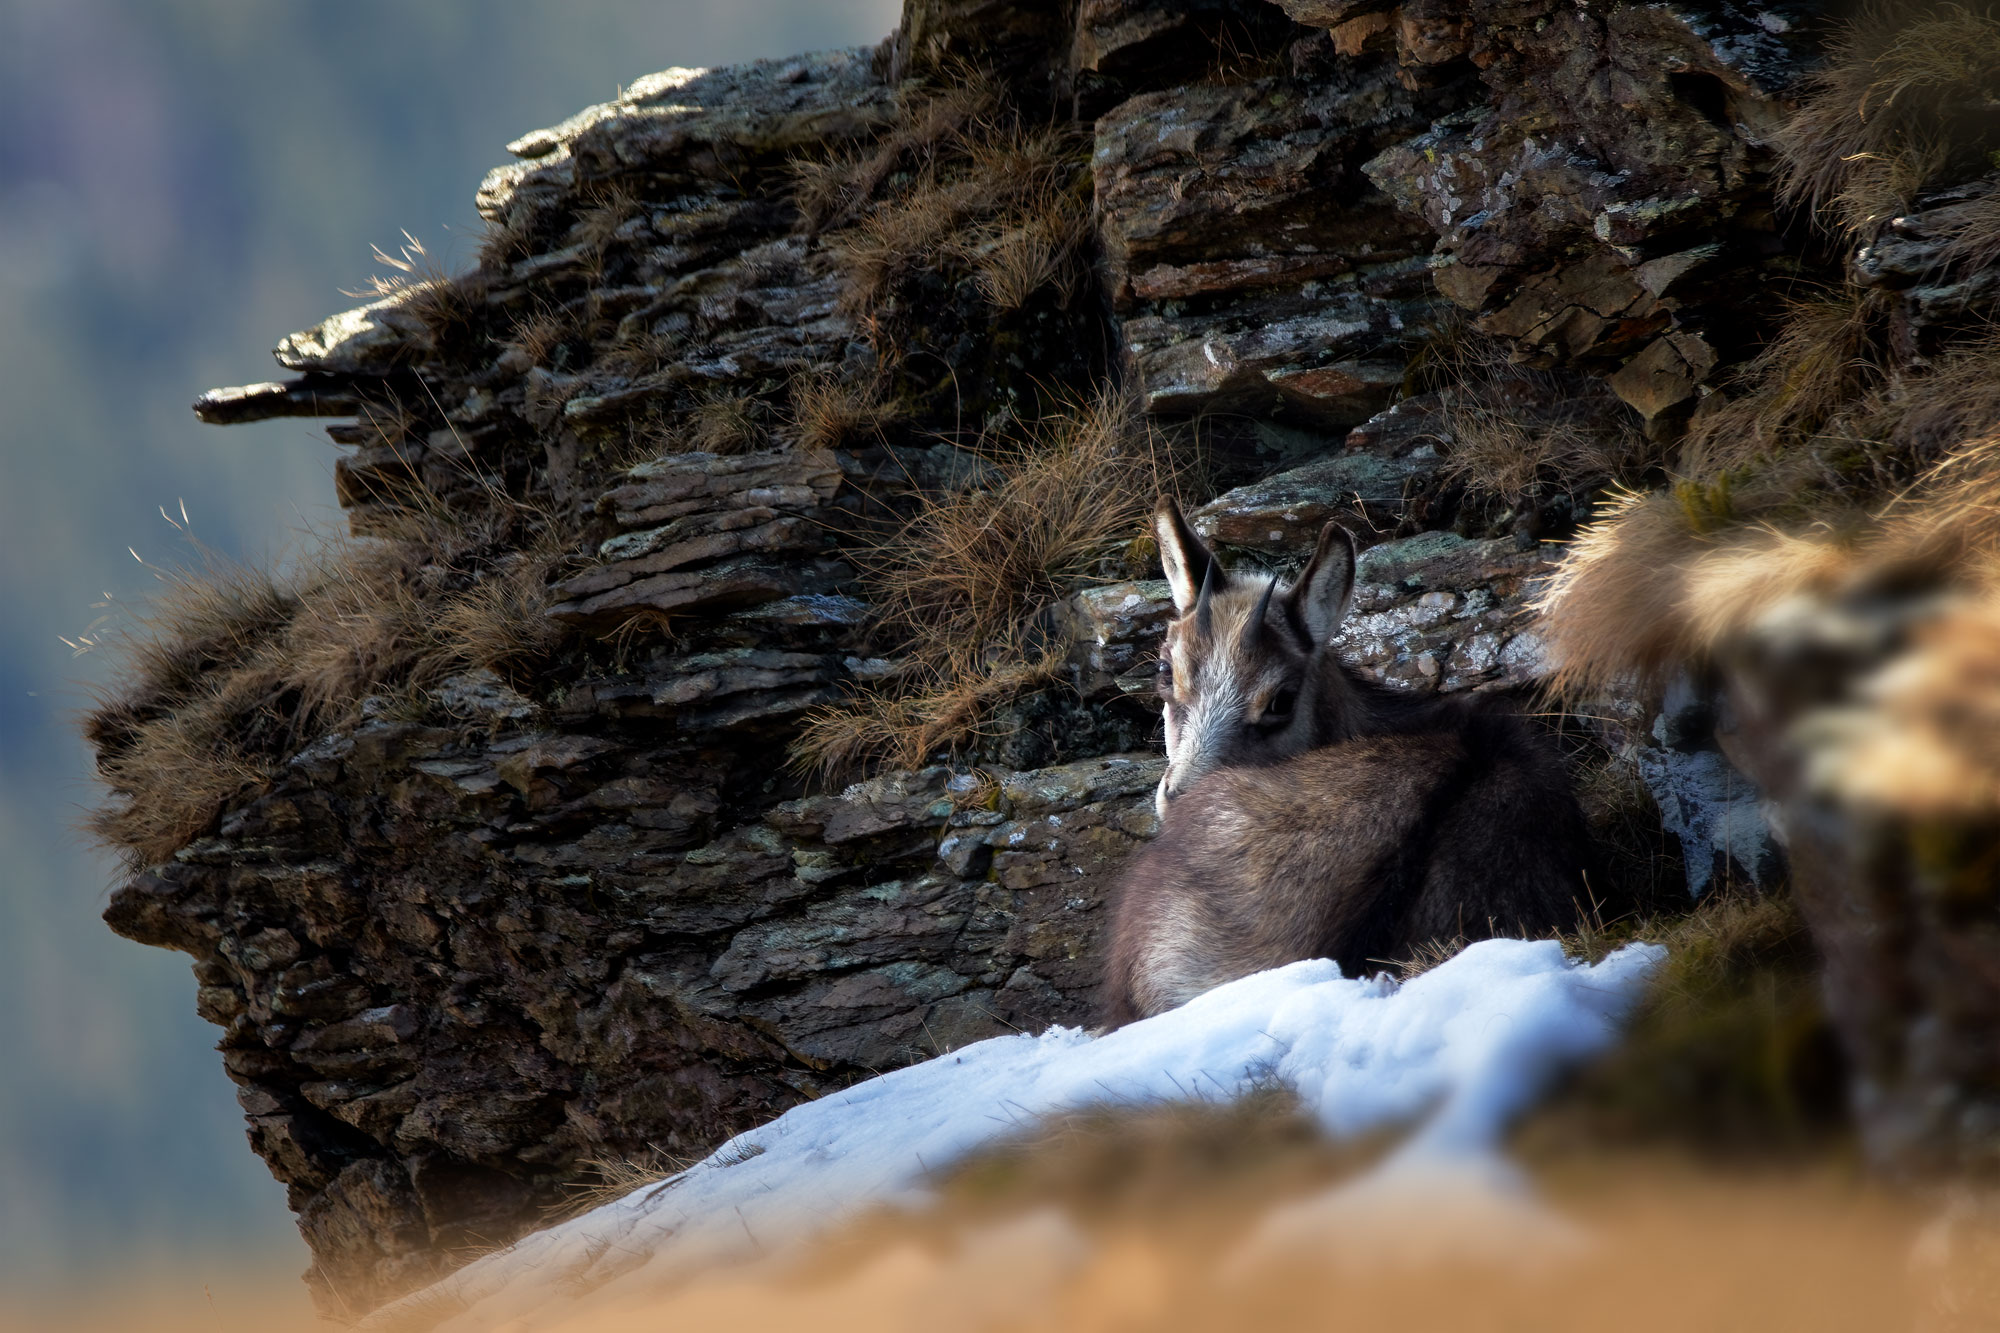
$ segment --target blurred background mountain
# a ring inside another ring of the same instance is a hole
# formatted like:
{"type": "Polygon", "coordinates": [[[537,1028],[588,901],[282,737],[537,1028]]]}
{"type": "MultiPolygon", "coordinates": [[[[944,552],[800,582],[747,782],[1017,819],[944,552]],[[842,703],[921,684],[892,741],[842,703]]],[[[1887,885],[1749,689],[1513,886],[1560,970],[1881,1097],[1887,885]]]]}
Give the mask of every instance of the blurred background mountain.
{"type": "Polygon", "coordinates": [[[374,270],[369,245],[395,250],[406,228],[452,268],[467,263],[478,234],[472,192],[512,136],[557,121],[649,71],[876,41],[895,23],[897,0],[425,0],[417,6],[388,0],[0,0],[0,424],[7,463],[0,501],[0,1289],[73,1282],[85,1273],[305,1261],[278,1188],[243,1142],[240,1116],[182,960],[117,939],[97,919],[118,866],[81,844],[73,825],[94,794],[73,716],[111,664],[100,651],[74,656],[58,636],[95,638],[127,618],[155,581],[134,556],[169,567],[195,554],[159,511],[186,512],[195,538],[220,554],[268,564],[334,521],[331,445],[309,422],[280,422],[223,430],[198,425],[187,406],[200,389],[274,377],[268,350],[277,337],[343,307],[374,270]]]}

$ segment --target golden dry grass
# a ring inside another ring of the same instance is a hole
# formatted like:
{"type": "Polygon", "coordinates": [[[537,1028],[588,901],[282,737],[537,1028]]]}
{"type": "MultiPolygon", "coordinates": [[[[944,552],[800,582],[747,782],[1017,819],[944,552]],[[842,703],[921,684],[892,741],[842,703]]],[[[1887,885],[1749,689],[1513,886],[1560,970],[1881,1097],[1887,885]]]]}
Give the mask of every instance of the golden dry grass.
{"type": "Polygon", "coordinates": [[[1735,376],[1735,396],[1722,408],[1699,415],[1692,426],[1681,466],[1684,475],[1709,478],[1807,441],[1888,381],[1884,343],[1888,304],[1879,293],[1849,289],[1793,301],[1778,334],[1735,376]]]}
{"type": "Polygon", "coordinates": [[[256,793],[288,755],[324,731],[352,723],[365,696],[386,695],[411,708],[447,674],[475,667],[516,668],[547,652],[556,635],[540,613],[549,600],[546,581],[557,555],[546,538],[524,552],[507,552],[510,535],[433,510],[406,516],[404,529],[387,537],[330,541],[278,578],[205,555],[196,568],[159,571],[163,590],[113,651],[124,657],[119,692],[102,699],[86,721],[86,734],[99,750],[98,774],[108,797],[86,820],[89,833],[139,866],[159,862],[209,829],[225,809],[256,793]]]}
{"type": "Polygon", "coordinates": [[[1076,261],[1091,237],[1090,221],[1066,196],[1053,193],[1023,202],[1006,221],[983,228],[973,245],[973,258],[983,296],[997,311],[1010,312],[1024,307],[1040,290],[1059,286],[1066,304],[1082,271],[1076,261]]]}
{"type": "Polygon", "coordinates": [[[945,654],[974,652],[1017,631],[1025,619],[1066,592],[1067,584],[1146,519],[1165,479],[1160,460],[1124,398],[1110,390],[1041,424],[1025,443],[989,452],[1001,478],[993,487],[927,498],[917,515],[869,561],[866,579],[890,618],[945,654]]]}
{"type": "Polygon", "coordinates": [[[1010,645],[999,654],[1003,660],[955,659],[922,668],[890,690],[862,693],[845,703],[818,708],[808,715],[790,749],[795,768],[829,777],[870,761],[896,768],[919,769],[940,751],[1003,735],[993,718],[995,708],[1053,680],[1063,658],[1059,652],[1025,660],[1004,660],[1006,655],[1020,652],[1010,645]]]}
{"type": "Polygon", "coordinates": [[[935,168],[941,157],[961,146],[969,131],[1001,113],[1002,90],[991,78],[973,71],[960,71],[949,87],[906,99],[892,128],[870,147],[797,162],[792,165],[794,202],[811,230],[820,230],[850,220],[897,174],[919,174],[935,168]]]}
{"type": "Polygon", "coordinates": [[[1596,424],[1564,420],[1534,421],[1504,407],[1465,402],[1451,404],[1445,412],[1445,429],[1452,443],[1441,470],[1446,477],[1461,481],[1474,490],[1516,504],[1542,487],[1568,489],[1635,477],[1650,462],[1650,452],[1642,436],[1633,429],[1607,430],[1596,424]]]}
{"type": "Polygon", "coordinates": [[[1434,438],[1444,457],[1440,471],[1476,495],[1495,497],[1513,506],[1533,496],[1559,490],[1581,493],[1612,483],[1635,481],[1658,461],[1632,413],[1603,392],[1597,397],[1577,394],[1575,384],[1549,372],[1514,363],[1504,345],[1473,330],[1459,313],[1441,318],[1412,363],[1405,384],[1406,392],[1435,392],[1442,400],[1434,438]]]}
{"type": "Polygon", "coordinates": [[[694,1160],[677,1156],[650,1144],[644,1152],[634,1157],[606,1157],[589,1159],[579,1164],[585,1176],[564,1186],[564,1198],[548,1211],[549,1224],[581,1215],[624,1198],[636,1190],[659,1183],[689,1168],[694,1160]]]}
{"type": "Polygon", "coordinates": [[[797,448],[813,451],[852,446],[879,436],[883,429],[898,419],[897,408],[884,400],[879,383],[846,380],[831,374],[814,374],[797,377],[789,384],[790,414],[797,448]]]}
{"type": "Polygon", "coordinates": [[[717,392],[701,398],[690,413],[687,430],[688,443],[695,450],[717,454],[741,454],[768,447],[768,439],[760,417],[758,399],[748,395],[717,392]]]}
{"type": "Polygon", "coordinates": [[[1614,496],[1599,516],[1568,545],[1561,563],[1531,605],[1556,665],[1551,686],[1559,694],[1582,698],[1636,679],[1643,684],[1655,683],[1691,656],[1696,647],[1675,615],[1687,566],[1703,549],[1684,509],[1671,494],[1629,492],[1614,496]]]}
{"type": "Polygon", "coordinates": [[[1748,521],[1718,531],[1705,529],[1710,512],[1693,504],[1689,491],[1624,496],[1607,515],[1583,531],[1533,605],[1557,664],[1552,683],[1559,692],[1590,694],[1631,678],[1654,682],[1680,666],[1699,664],[1785,601],[1805,596],[1825,601],[1881,587],[1906,597],[1949,590],[1980,602],[2000,594],[1994,555],[2000,547],[2000,435],[1986,435],[1949,454],[1862,523],[1816,522],[1796,532],[1748,521]]]}
{"type": "Polygon", "coordinates": [[[547,367],[553,366],[558,349],[578,335],[573,323],[563,312],[542,308],[524,316],[514,326],[512,334],[504,343],[504,347],[518,351],[532,366],[547,367]]]}
{"type": "Polygon", "coordinates": [[[1128,542],[1150,514],[1154,496],[1171,484],[1170,469],[1125,398],[1109,391],[1040,423],[1023,443],[987,450],[998,481],[976,490],[923,497],[915,514],[879,544],[854,556],[887,631],[898,638],[911,668],[898,686],[815,712],[792,751],[798,765],[831,773],[868,757],[907,767],[922,765],[936,751],[978,735],[993,705],[1046,679],[1061,656],[1037,618],[1097,562],[1128,542]]]}
{"type": "Polygon", "coordinates": [[[477,330],[483,318],[490,278],[481,270],[455,275],[448,274],[415,236],[405,231],[399,253],[393,256],[378,246],[372,248],[372,258],[391,271],[371,277],[365,287],[345,294],[377,300],[394,299],[400,311],[418,322],[438,349],[464,341],[477,330]]]}
{"type": "Polygon", "coordinates": [[[1940,229],[1946,243],[1942,261],[1945,267],[1973,271],[1983,270],[2000,262],[2000,180],[1994,180],[1983,193],[1954,207],[1951,217],[1940,229]]]}
{"type": "Polygon", "coordinates": [[[982,119],[955,138],[950,149],[880,201],[856,213],[856,220],[828,236],[829,251],[848,282],[845,299],[849,311],[866,318],[899,280],[917,272],[957,270],[973,273],[998,310],[1016,309],[1038,291],[1053,285],[1069,287],[1078,279],[1089,230],[1087,194],[1077,188],[1084,144],[1072,131],[1057,127],[1027,128],[982,119]]]}
{"type": "Polygon", "coordinates": [[[571,232],[574,241],[601,256],[620,228],[641,213],[641,200],[624,182],[610,182],[599,187],[589,195],[589,206],[579,211],[571,232]]]}
{"type": "Polygon", "coordinates": [[[1995,89],[2000,87],[2000,18],[1988,4],[1877,5],[1849,24],[1831,46],[1826,65],[1810,79],[1799,111],[1776,137],[1781,163],[1780,198],[1807,206],[1822,222],[1864,240],[1885,220],[1906,208],[1920,188],[1950,174],[1964,179],[1985,169],[1996,122],[1995,89]]]}
{"type": "Polygon", "coordinates": [[[1895,454],[1928,464],[1945,457],[1965,442],[2000,428],[2000,329],[1963,340],[1921,374],[1904,376],[1879,388],[1867,403],[1860,433],[1881,438],[1895,454]]]}

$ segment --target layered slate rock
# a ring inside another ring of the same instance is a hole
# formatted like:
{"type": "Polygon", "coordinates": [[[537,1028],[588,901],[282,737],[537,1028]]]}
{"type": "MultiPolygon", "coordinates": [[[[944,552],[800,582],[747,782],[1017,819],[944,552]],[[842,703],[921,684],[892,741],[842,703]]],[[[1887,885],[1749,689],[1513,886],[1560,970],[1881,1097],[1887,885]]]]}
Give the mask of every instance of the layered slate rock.
{"type": "Polygon", "coordinates": [[[1153,825],[1150,796],[1163,768],[1158,756],[1107,757],[1043,771],[895,774],[833,794],[781,802],[746,824],[733,817],[745,798],[709,746],[615,726],[587,690],[550,709],[470,681],[451,688],[484,706],[453,728],[378,721],[321,740],[297,757],[272,791],[231,816],[221,831],[116,893],[107,919],[128,937],[196,955],[202,1014],[226,1029],[222,1048],[257,1149],[289,1185],[323,1290],[370,1302],[442,1272],[440,1253],[518,1233],[587,1159],[700,1150],[744,1124],[876,1070],[1005,1031],[1089,1018],[1107,876],[1153,825]]]}
{"type": "Polygon", "coordinates": [[[1111,297],[1122,322],[1127,367],[1151,412],[1176,415],[1218,410],[1285,415],[1344,430],[1386,406],[1441,307],[1429,278],[1430,232],[1363,176],[1360,167],[1383,146],[1420,129],[1452,102],[1450,92],[1418,94],[1404,88],[1387,60],[1338,65],[1323,82],[1281,77],[1240,85],[1206,84],[1138,96],[1099,118],[1093,166],[1111,297]]]}
{"type": "Polygon", "coordinates": [[[1073,103],[1077,119],[1091,119],[1142,92],[1197,83],[1233,53],[1238,60],[1264,58],[1288,52],[1305,32],[1265,0],[1082,0],[1076,5],[1075,34],[1069,53],[1073,103]]]}
{"type": "Polygon", "coordinates": [[[560,583],[551,616],[567,624],[614,628],[639,614],[684,615],[831,592],[852,581],[852,571],[838,560],[830,532],[831,511],[826,506],[843,485],[840,464],[831,454],[783,450],[724,457],[698,452],[667,457],[632,469],[623,484],[603,494],[595,508],[623,530],[600,545],[598,566],[560,583]]]}
{"type": "Polygon", "coordinates": [[[866,142],[892,122],[899,97],[877,72],[877,52],[858,48],[716,70],[675,69],[637,81],[619,98],[509,144],[518,160],[487,175],[476,200],[492,231],[480,269],[464,278],[420,282],[282,341],[277,358],[298,380],[206,396],[196,407],[205,419],[239,421],[277,415],[359,415],[360,425],[332,429],[337,441],[359,446],[335,467],[340,496],[361,526],[393,512],[396,492],[413,480],[447,500],[467,489],[479,468],[500,470],[512,488],[537,488],[562,507],[592,502],[568,486],[580,458],[628,448],[632,436],[661,431],[704,401],[764,392],[800,373],[844,374],[873,365],[875,355],[839,304],[840,280],[797,232],[789,163],[800,154],[866,142]],[[409,406],[426,404],[438,378],[452,380],[460,391],[437,398],[446,418],[418,435],[394,429],[409,406]]]}
{"type": "Polygon", "coordinates": [[[1389,45],[1406,65],[1472,62],[1492,96],[1383,153],[1365,166],[1377,186],[1436,232],[1437,288],[1475,317],[1475,326],[1546,364],[1577,364],[1600,374],[1648,420],[1685,415],[1719,367],[1737,361],[1761,329],[1741,319],[1742,292],[1768,287],[1786,268],[1770,195],[1773,165],[1769,137],[1788,111],[1787,94],[1809,53],[1790,35],[1808,16],[1793,9],[1622,5],[1600,10],[1531,2],[1491,17],[1454,2],[1386,9],[1305,0],[1287,7],[1298,17],[1312,12],[1362,46],[1389,45]]]}
{"type": "Polygon", "coordinates": [[[1884,221],[1875,235],[1855,252],[1849,270],[1858,284],[1893,294],[1896,341],[1904,357],[1930,356],[1941,350],[1952,336],[1979,330],[2000,300],[2000,267],[1990,262],[1989,247],[1966,242],[1982,233],[1980,219],[1992,216],[2000,191],[2000,171],[1975,182],[1934,193],[1909,212],[1884,221]]]}

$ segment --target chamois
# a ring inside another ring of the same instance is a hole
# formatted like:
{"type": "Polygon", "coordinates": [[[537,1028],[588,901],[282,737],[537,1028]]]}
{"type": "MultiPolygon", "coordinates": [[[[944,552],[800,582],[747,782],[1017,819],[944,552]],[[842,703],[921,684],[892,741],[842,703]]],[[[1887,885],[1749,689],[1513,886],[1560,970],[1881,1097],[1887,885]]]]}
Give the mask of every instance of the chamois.
{"type": "Polygon", "coordinates": [[[1431,943],[1572,926],[1589,892],[1590,839],[1558,753],[1517,714],[1488,700],[1416,695],[1367,682],[1340,662],[1331,642],[1351,604],[1357,548],[1349,532],[1329,522],[1297,582],[1224,570],[1169,499],[1154,518],[1176,610],[1160,654],[1158,689],[1165,702],[1168,767],[1155,798],[1163,823],[1158,837],[1128,863],[1118,888],[1104,1002],[1112,1026],[1163,1011],[1227,981],[1301,958],[1332,957],[1349,977],[1431,943]]]}

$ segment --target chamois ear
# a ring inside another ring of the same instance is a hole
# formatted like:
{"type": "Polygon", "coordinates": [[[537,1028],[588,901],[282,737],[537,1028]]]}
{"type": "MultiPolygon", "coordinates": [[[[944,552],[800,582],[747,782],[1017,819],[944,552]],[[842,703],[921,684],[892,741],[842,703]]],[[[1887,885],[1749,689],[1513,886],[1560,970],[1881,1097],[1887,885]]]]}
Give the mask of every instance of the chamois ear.
{"type": "Polygon", "coordinates": [[[1228,585],[1228,576],[1182,514],[1176,502],[1170,496],[1162,496],[1153,516],[1161,562],[1177,612],[1185,615],[1196,605],[1205,584],[1213,594],[1228,585]]]}
{"type": "Polygon", "coordinates": [[[1309,648],[1319,648],[1330,642],[1351,607],[1356,561],[1356,544],[1351,534],[1337,523],[1329,523],[1323,528],[1314,554],[1295,583],[1285,595],[1286,620],[1303,633],[1309,648]]]}

